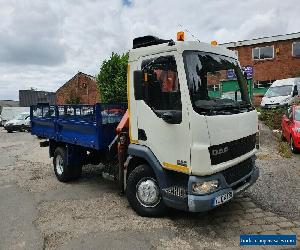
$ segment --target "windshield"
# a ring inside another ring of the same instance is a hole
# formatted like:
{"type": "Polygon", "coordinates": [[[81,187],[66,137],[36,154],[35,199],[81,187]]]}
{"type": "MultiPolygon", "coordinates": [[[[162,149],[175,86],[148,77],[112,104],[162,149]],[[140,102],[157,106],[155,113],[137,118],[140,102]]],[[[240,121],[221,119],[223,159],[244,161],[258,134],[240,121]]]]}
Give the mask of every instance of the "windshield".
{"type": "Polygon", "coordinates": [[[265,95],[267,97],[271,97],[286,96],[291,95],[292,89],[293,86],[291,85],[284,85],[286,86],[281,86],[271,87],[269,88],[265,95]]]}
{"type": "Polygon", "coordinates": [[[296,108],[298,109],[295,109],[295,119],[296,121],[300,121],[300,108],[296,108]]]}
{"type": "Polygon", "coordinates": [[[247,89],[246,81],[237,61],[235,59],[224,56],[211,53],[195,51],[185,51],[183,54],[189,90],[192,103],[196,112],[210,112],[219,110],[225,110],[229,111],[240,112],[242,108],[251,107],[247,89]]]}
{"type": "Polygon", "coordinates": [[[26,113],[22,113],[18,115],[14,118],[17,120],[23,120],[25,119],[30,115],[26,113]]]}
{"type": "Polygon", "coordinates": [[[222,94],[221,99],[230,99],[236,101],[234,100],[241,101],[242,101],[241,94],[240,92],[227,92],[222,94]]]}

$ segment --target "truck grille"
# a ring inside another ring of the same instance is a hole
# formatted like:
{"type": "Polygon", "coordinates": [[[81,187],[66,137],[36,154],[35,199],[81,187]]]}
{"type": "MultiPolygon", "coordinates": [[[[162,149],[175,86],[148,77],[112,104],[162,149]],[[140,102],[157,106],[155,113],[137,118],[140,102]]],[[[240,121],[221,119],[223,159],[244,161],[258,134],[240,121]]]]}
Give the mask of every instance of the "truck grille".
{"type": "Polygon", "coordinates": [[[221,172],[223,175],[227,183],[228,184],[230,185],[235,182],[239,180],[247,175],[252,171],[253,167],[252,159],[250,158],[240,163],[225,170],[221,172]]]}
{"type": "Polygon", "coordinates": [[[162,190],[169,194],[183,198],[187,196],[187,190],[185,188],[177,186],[173,186],[165,189],[162,190]]]}
{"type": "Polygon", "coordinates": [[[214,165],[234,159],[247,153],[251,151],[255,148],[256,140],[256,134],[254,134],[240,139],[225,143],[217,145],[210,146],[209,149],[210,154],[211,164],[214,165]]]}

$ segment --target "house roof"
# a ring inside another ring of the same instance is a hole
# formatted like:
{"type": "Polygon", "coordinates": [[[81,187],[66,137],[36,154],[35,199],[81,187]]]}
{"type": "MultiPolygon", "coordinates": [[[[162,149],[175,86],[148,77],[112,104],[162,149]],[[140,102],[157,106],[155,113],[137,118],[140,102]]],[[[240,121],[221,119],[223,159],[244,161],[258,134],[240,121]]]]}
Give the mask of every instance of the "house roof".
{"type": "Polygon", "coordinates": [[[57,91],[64,87],[65,86],[71,81],[75,78],[77,77],[77,75],[81,74],[91,79],[92,80],[96,81],[96,77],[93,76],[82,72],[78,71],[78,73],[76,74],[64,84],[59,88],[58,87],[57,91]]]}
{"type": "Polygon", "coordinates": [[[231,42],[220,44],[218,45],[220,46],[228,48],[238,47],[242,46],[246,46],[264,43],[268,43],[278,41],[282,41],[300,38],[300,32],[296,32],[298,33],[292,33],[283,35],[279,35],[267,37],[257,38],[249,40],[245,40],[233,42],[231,42]]]}

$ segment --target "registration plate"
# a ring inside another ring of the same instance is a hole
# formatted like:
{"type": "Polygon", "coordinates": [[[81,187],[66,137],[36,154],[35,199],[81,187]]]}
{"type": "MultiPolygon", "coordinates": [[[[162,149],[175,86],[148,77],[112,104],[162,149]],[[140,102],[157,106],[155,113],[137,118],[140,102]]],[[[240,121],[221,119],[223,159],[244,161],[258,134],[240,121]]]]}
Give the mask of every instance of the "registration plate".
{"type": "Polygon", "coordinates": [[[213,205],[216,206],[220,205],[228,201],[233,198],[233,192],[231,191],[227,193],[217,197],[214,200],[213,205]]]}

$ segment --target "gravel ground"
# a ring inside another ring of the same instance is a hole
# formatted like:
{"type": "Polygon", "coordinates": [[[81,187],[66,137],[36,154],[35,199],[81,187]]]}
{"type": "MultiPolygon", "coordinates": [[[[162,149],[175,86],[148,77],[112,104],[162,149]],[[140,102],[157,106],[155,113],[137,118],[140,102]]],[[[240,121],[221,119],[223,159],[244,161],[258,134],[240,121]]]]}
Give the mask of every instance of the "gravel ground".
{"type": "Polygon", "coordinates": [[[260,135],[261,139],[261,148],[258,155],[257,164],[260,169],[260,177],[256,183],[246,192],[258,205],[267,210],[272,211],[289,218],[300,220],[300,154],[295,154],[290,158],[283,158],[276,153],[276,138],[271,130],[264,125],[260,124],[261,131],[260,135]]]}
{"type": "MultiPolygon", "coordinates": [[[[292,233],[300,235],[300,222],[294,218],[290,219],[283,213],[284,209],[279,212],[274,213],[272,207],[278,202],[271,202],[269,208],[270,196],[265,196],[261,182],[266,182],[267,174],[262,174],[258,183],[245,195],[241,195],[225,205],[207,213],[192,214],[173,210],[164,218],[144,218],[137,216],[129,206],[125,197],[119,196],[114,183],[103,179],[100,170],[94,167],[84,167],[83,176],[79,181],[66,184],[57,181],[53,172],[51,161],[48,157],[48,148],[38,148],[39,140],[26,133],[18,133],[8,134],[0,127],[0,233],[0,249],[126,249],[244,249],[239,246],[239,235],[243,233],[266,234],[283,234],[292,233]]],[[[259,162],[263,173],[273,173],[269,161],[281,162],[283,159],[279,157],[275,159],[272,152],[263,148],[259,162]]],[[[273,181],[279,176],[275,175],[273,181]]],[[[267,247],[258,249],[271,249],[267,247]]],[[[294,208],[290,207],[292,212],[294,208]]]]}

